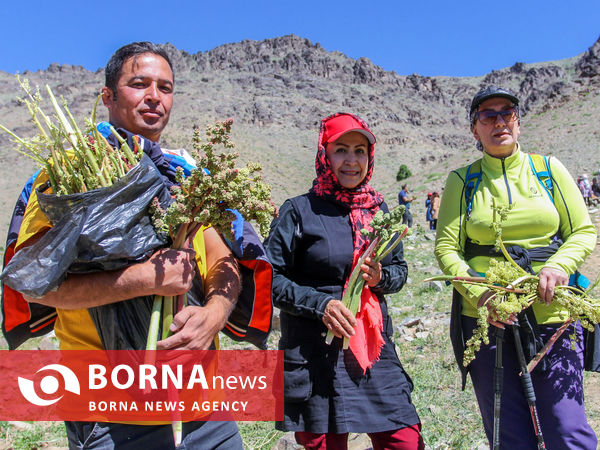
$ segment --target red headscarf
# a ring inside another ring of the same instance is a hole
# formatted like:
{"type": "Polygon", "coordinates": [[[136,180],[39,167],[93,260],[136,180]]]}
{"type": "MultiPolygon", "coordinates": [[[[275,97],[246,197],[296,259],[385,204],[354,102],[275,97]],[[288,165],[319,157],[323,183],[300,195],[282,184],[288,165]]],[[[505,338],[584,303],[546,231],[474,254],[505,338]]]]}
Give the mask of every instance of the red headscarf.
{"type": "MultiPolygon", "coordinates": [[[[363,251],[367,248],[369,243],[364,235],[360,232],[363,227],[369,229],[368,225],[383,201],[383,196],[372,188],[368,183],[372,175],[374,162],[374,148],[375,138],[364,121],[358,117],[347,113],[336,113],[322,120],[319,136],[318,147],[315,163],[317,176],[313,182],[312,191],[319,197],[343,206],[349,209],[353,236],[353,257],[352,270],[363,251]],[[365,135],[369,141],[367,174],[360,184],[354,188],[350,189],[344,187],[340,184],[331,167],[329,160],[326,155],[326,143],[335,141],[342,135],[351,131],[356,131],[365,135]]],[[[364,371],[369,368],[379,359],[381,348],[385,343],[382,334],[383,324],[382,313],[378,298],[371,291],[366,284],[362,292],[360,309],[356,317],[357,323],[354,334],[349,341],[349,347],[364,371]]]]}

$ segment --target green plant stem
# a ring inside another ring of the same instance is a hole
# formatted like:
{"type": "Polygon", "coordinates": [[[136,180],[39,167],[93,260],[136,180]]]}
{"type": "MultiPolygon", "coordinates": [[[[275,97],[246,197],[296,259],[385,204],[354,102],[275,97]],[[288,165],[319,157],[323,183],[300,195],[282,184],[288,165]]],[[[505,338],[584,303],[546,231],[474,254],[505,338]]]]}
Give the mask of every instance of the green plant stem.
{"type": "Polygon", "coordinates": [[[455,281],[460,282],[464,281],[479,282],[486,283],[487,281],[485,277],[464,277],[448,275],[440,275],[438,276],[430,277],[423,280],[423,282],[438,281],[455,281]]]}
{"type": "MultiPolygon", "coordinates": [[[[518,294],[524,294],[528,292],[526,290],[520,289],[509,288],[493,284],[473,281],[461,280],[460,283],[474,285],[489,288],[487,289],[501,291],[518,294]]],[[[458,280],[450,280],[453,281],[460,281],[458,280]]]]}
{"type": "Polygon", "coordinates": [[[110,185],[109,181],[106,178],[104,173],[99,166],[95,155],[91,151],[90,149],[85,150],[86,154],[86,158],[93,171],[99,182],[101,187],[106,187],[110,185]]]}
{"type": "Polygon", "coordinates": [[[134,155],[126,141],[116,130],[113,126],[110,126],[110,130],[112,134],[116,137],[120,145],[120,149],[128,160],[130,164],[135,165],[137,164],[137,160],[134,155]]]}
{"type": "Polygon", "coordinates": [[[84,137],[68,107],[65,100],[63,98],[63,107],[66,113],[66,115],[72,127],[73,132],[80,146],[74,145],[73,149],[76,150],[81,146],[83,148],[88,148],[88,141],[84,137]]]}
{"type": "Polygon", "coordinates": [[[395,233],[384,245],[380,246],[380,250],[377,254],[375,259],[378,263],[385,258],[388,254],[392,252],[406,235],[408,230],[408,226],[402,233],[395,233]]]}
{"type": "Polygon", "coordinates": [[[532,280],[538,281],[539,283],[539,278],[534,275],[528,274],[520,277],[515,280],[508,285],[507,284],[507,288],[514,288],[519,285],[525,281],[532,280]]]}
{"type": "Polygon", "coordinates": [[[50,139],[46,131],[41,124],[37,118],[37,114],[41,115],[47,128],[50,129],[52,125],[50,120],[44,112],[39,108],[38,101],[32,96],[31,91],[21,80],[19,76],[17,76],[17,80],[20,86],[28,96],[30,100],[26,102],[28,109],[29,110],[34,122],[40,131],[45,141],[49,141],[50,139]]]}
{"type": "MultiPolygon", "coordinates": [[[[350,276],[344,293],[341,300],[344,305],[345,306],[352,311],[353,306],[352,301],[355,291],[356,285],[362,278],[359,279],[361,270],[360,268],[367,256],[372,254],[379,243],[381,237],[377,236],[370,244],[358,259],[350,276]]],[[[326,343],[331,344],[334,336],[330,329],[326,337],[326,343]]],[[[352,313],[356,316],[356,310],[352,313]]],[[[363,283],[360,287],[362,292],[363,283]]],[[[357,302],[360,303],[360,298],[357,302]]]]}
{"type": "Polygon", "coordinates": [[[162,332],[162,339],[165,339],[171,335],[170,326],[173,322],[174,310],[174,305],[175,297],[171,296],[165,296],[163,303],[163,309],[162,332]]]}
{"type": "Polygon", "coordinates": [[[154,298],[153,306],[151,314],[150,324],[148,332],[147,342],[146,349],[150,351],[156,350],[160,323],[160,318],[164,296],[156,295],[154,298]]]}
{"type": "Polygon", "coordinates": [[[59,105],[50,87],[46,84],[46,89],[49,96],[50,101],[53,107],[59,121],[66,133],[66,137],[74,150],[77,146],[77,138],[76,134],[59,105]]]}
{"type": "MultiPolygon", "coordinates": [[[[115,173],[115,178],[116,178],[113,182],[117,180],[116,179],[123,177],[125,175],[125,171],[126,171],[122,164],[122,162],[118,156],[118,154],[116,157],[114,153],[112,153],[108,155],[108,156],[112,166],[115,173]]],[[[109,171],[112,172],[114,171],[109,171]]]]}

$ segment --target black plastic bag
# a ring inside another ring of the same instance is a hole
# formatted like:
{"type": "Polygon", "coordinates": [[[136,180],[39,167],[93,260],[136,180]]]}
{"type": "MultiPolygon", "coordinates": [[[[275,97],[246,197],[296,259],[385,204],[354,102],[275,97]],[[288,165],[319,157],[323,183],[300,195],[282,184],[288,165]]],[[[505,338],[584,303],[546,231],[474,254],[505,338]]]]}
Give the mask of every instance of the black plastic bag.
{"type": "Polygon", "coordinates": [[[153,304],[154,296],[145,296],[123,301],[90,308],[88,310],[100,338],[104,349],[111,350],[141,350],[146,348],[148,332],[153,304]]]}
{"type": "Polygon", "coordinates": [[[168,237],[157,235],[148,215],[148,208],[153,198],[157,196],[164,206],[170,201],[170,195],[158,171],[148,156],[144,155],[140,162],[125,175],[111,186],[82,193],[60,196],[37,193],[40,207],[53,226],[39,241],[15,254],[0,276],[3,282],[12,288],[32,298],[38,298],[57,288],[69,273],[82,273],[119,269],[148,258],[156,249],[168,244],[168,237]]]}

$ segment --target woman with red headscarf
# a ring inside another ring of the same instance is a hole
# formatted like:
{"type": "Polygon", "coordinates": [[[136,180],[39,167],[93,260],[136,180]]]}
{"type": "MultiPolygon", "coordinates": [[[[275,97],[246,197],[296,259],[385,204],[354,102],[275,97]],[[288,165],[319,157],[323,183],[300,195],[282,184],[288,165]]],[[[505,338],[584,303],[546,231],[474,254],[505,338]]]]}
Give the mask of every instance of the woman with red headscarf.
{"type": "Polygon", "coordinates": [[[284,350],[285,418],[276,424],[278,429],[295,432],[297,442],[311,449],[346,449],[348,432],[368,433],[375,449],[419,449],[424,447],[420,432],[420,420],[411,401],[412,382],[400,363],[391,339],[393,328],[383,295],[399,291],[408,277],[401,244],[379,264],[368,257],[361,268],[365,282],[359,313],[355,318],[340,300],[349,276],[358,257],[368,244],[360,230],[368,225],[374,214],[381,209],[388,212],[383,197],[368,184],[373,171],[375,138],[364,121],[352,114],[338,113],[324,119],[321,124],[316,161],[316,177],[309,192],[285,201],[264,245],[274,268],[273,291],[274,304],[281,309],[281,337],[279,348],[284,350]],[[328,329],[336,336],[331,345],[326,344],[325,339],[328,329]],[[342,350],[342,337],[349,337],[349,350],[342,350]]]}

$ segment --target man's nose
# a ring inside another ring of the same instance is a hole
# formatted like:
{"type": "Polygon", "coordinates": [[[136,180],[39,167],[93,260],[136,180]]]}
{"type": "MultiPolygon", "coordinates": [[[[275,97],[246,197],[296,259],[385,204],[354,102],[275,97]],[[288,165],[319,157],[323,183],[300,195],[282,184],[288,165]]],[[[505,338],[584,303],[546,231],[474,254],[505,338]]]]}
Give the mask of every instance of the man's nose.
{"type": "Polygon", "coordinates": [[[159,100],[159,92],[158,87],[156,83],[151,83],[146,89],[145,95],[146,99],[151,101],[154,102],[158,102],[159,100]]]}

